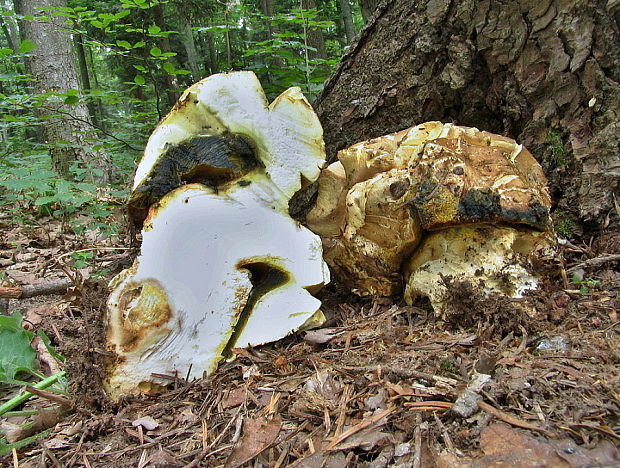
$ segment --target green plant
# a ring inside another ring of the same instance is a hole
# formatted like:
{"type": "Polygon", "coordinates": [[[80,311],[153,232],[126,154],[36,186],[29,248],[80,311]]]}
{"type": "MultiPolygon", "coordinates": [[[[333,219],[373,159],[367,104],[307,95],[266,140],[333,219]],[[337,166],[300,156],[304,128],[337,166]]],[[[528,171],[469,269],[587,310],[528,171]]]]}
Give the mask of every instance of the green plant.
{"type": "Polygon", "coordinates": [[[565,145],[562,134],[558,132],[550,131],[548,134],[548,139],[551,152],[551,156],[555,167],[565,167],[567,164],[565,145]]]}
{"type": "Polygon", "coordinates": [[[585,295],[589,293],[591,288],[597,287],[601,281],[590,278],[582,278],[578,275],[572,275],[571,282],[581,287],[579,289],[580,294],[585,295]]]}
{"type": "MultiPolygon", "coordinates": [[[[33,225],[37,217],[48,216],[60,219],[76,234],[82,234],[85,229],[99,229],[105,236],[118,235],[117,227],[105,221],[111,217],[114,206],[113,201],[101,201],[98,197],[98,189],[93,183],[82,181],[87,172],[76,163],[72,168],[75,180],[71,181],[59,178],[49,167],[49,160],[45,154],[36,153],[22,158],[21,165],[11,160],[0,161],[0,169],[3,169],[0,176],[0,207],[13,214],[16,221],[22,224],[33,225]]],[[[126,196],[126,190],[111,190],[108,198],[123,200],[126,196]]]]}
{"type": "MultiPolygon", "coordinates": [[[[57,359],[63,360],[51,346],[48,337],[42,332],[33,333],[24,329],[22,325],[22,316],[18,311],[9,316],[0,316],[0,385],[6,386],[25,385],[30,385],[35,388],[40,389],[50,388],[54,391],[66,394],[66,386],[65,371],[60,372],[48,377],[40,373],[36,352],[32,348],[30,344],[34,336],[39,336],[43,341],[49,352],[57,359]],[[39,379],[39,382],[29,382],[24,379],[39,379]]],[[[0,405],[0,417],[24,403],[34,394],[26,390],[0,405]]],[[[4,438],[0,436],[0,455],[31,442],[43,435],[39,434],[13,444],[7,444],[4,438]]],[[[33,411],[14,411],[13,414],[26,415],[31,415],[33,411]]]]}
{"type": "Polygon", "coordinates": [[[448,358],[445,358],[440,361],[440,371],[445,374],[458,374],[458,368],[455,362],[448,358]]]}
{"type": "Polygon", "coordinates": [[[575,230],[577,227],[576,223],[568,213],[562,210],[556,210],[553,216],[555,228],[556,232],[561,236],[568,239],[572,238],[575,234],[575,230]]]}

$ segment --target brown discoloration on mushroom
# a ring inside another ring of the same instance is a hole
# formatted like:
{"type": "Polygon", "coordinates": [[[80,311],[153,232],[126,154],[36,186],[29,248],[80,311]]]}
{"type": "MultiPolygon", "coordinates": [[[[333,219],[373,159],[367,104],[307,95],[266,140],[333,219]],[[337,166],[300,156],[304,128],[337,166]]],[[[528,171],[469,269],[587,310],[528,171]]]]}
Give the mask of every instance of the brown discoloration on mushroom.
{"type": "Polygon", "coordinates": [[[549,212],[550,200],[543,171],[531,154],[511,139],[475,129],[434,122],[428,122],[419,126],[352,146],[339,152],[338,161],[329,166],[319,179],[319,190],[316,204],[306,217],[310,229],[323,236],[326,259],[340,280],[361,295],[390,295],[399,291],[401,267],[411,255],[425,249],[427,233],[468,225],[485,224],[491,229],[495,225],[508,225],[541,231],[551,231],[549,212]]]}
{"type": "Polygon", "coordinates": [[[171,317],[171,310],[166,293],[155,279],[150,279],[139,283],[129,284],[120,294],[118,307],[126,312],[122,322],[121,347],[125,352],[131,352],[140,346],[144,337],[168,322],[171,317]]]}

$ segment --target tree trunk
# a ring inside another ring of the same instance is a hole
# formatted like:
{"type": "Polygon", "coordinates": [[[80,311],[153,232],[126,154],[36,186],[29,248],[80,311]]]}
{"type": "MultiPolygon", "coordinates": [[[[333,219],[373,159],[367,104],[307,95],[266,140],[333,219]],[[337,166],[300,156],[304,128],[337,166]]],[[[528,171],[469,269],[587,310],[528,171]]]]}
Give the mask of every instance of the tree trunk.
{"type": "Polygon", "coordinates": [[[214,74],[219,72],[217,56],[213,34],[210,30],[203,33],[203,51],[206,47],[208,58],[208,64],[206,59],[205,62],[205,69],[211,73],[209,74],[214,74]]]}
{"type": "MultiPolygon", "coordinates": [[[[307,29],[307,39],[308,45],[317,50],[310,50],[308,53],[310,59],[327,59],[327,53],[322,29],[309,26],[307,29]]],[[[317,7],[315,0],[301,0],[302,9],[316,9],[317,7]]]]}
{"type": "Polygon", "coordinates": [[[617,115],[620,104],[620,37],[618,25],[620,3],[601,0],[543,0],[515,2],[460,0],[397,0],[382,3],[341,62],[317,100],[317,109],[324,127],[329,154],[333,159],[335,151],[354,143],[431,120],[454,122],[510,136],[528,148],[543,165],[550,181],[554,198],[562,211],[576,215],[594,227],[618,221],[617,195],[620,184],[620,126],[617,115]]]}
{"type": "Polygon", "coordinates": [[[17,36],[12,33],[7,25],[4,20],[2,16],[0,16],[0,26],[5,36],[7,43],[8,47],[15,51],[16,51],[19,45],[17,41],[17,36]]]}
{"type": "MultiPolygon", "coordinates": [[[[73,33],[73,40],[78,60],[81,89],[85,91],[89,94],[92,88],[91,87],[88,68],[83,40],[83,35],[80,33],[73,33]]],[[[88,95],[87,105],[92,122],[94,126],[98,126],[96,108],[96,104],[91,95],[88,95]]]]}
{"type": "MultiPolygon", "coordinates": [[[[23,35],[37,44],[28,62],[33,77],[35,93],[64,93],[72,89],[79,89],[78,76],[74,67],[70,34],[63,30],[62,18],[52,17],[46,8],[61,8],[65,6],[63,0],[26,0],[22,2],[23,14],[38,17],[45,16],[50,19],[23,20],[23,35]]],[[[102,184],[108,183],[111,175],[111,161],[104,152],[86,149],[97,140],[86,105],[80,102],[72,106],[50,101],[42,112],[53,117],[44,120],[42,125],[46,141],[50,146],[50,153],[54,168],[64,177],[70,178],[70,166],[76,161],[81,161],[89,171],[93,180],[102,184]]]]}
{"type": "MultiPolygon", "coordinates": [[[[377,8],[381,0],[361,0],[359,1],[363,19],[366,24],[371,19],[373,14],[377,8]]],[[[413,4],[417,2],[412,2],[413,4]]]]}
{"type": "MultiPolygon", "coordinates": [[[[261,0],[260,4],[261,6],[261,11],[264,17],[265,35],[265,40],[270,40],[275,39],[274,35],[280,32],[278,26],[273,24],[272,20],[275,14],[273,3],[273,0],[261,0]]],[[[271,83],[271,75],[270,68],[278,70],[285,67],[284,60],[276,54],[273,54],[267,59],[270,66],[267,69],[267,81],[271,83]]]]}
{"type": "MultiPolygon", "coordinates": [[[[166,91],[167,100],[169,107],[173,107],[180,95],[176,90],[178,87],[176,80],[176,76],[164,71],[164,80],[167,88],[166,91]]],[[[152,8],[154,23],[163,31],[167,31],[168,27],[165,20],[162,3],[158,3],[152,8]]],[[[159,48],[165,53],[172,51],[169,38],[167,37],[160,37],[158,41],[159,48]]]]}
{"type": "Polygon", "coordinates": [[[183,25],[182,36],[182,40],[187,56],[189,68],[192,73],[193,81],[197,81],[203,78],[198,65],[198,55],[194,38],[191,24],[189,19],[185,19],[183,25]]]}
{"type": "Polygon", "coordinates": [[[349,0],[338,0],[339,13],[343,23],[344,27],[345,35],[348,43],[352,42],[355,36],[355,32],[353,22],[353,18],[350,3],[349,5],[349,0]]]}

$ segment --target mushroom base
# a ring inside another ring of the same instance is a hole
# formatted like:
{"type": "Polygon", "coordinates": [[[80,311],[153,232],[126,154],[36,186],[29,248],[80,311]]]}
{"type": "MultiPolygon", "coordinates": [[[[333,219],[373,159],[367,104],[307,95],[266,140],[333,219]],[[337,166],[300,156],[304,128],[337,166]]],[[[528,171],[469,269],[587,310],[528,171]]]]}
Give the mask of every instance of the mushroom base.
{"type": "Polygon", "coordinates": [[[539,279],[531,272],[533,260],[553,248],[554,238],[550,233],[507,227],[482,224],[448,229],[432,233],[426,237],[414,255],[409,259],[404,268],[404,273],[406,285],[404,299],[409,305],[418,297],[428,297],[435,311],[440,315],[445,314],[450,306],[450,296],[449,285],[451,281],[469,281],[482,296],[498,294],[513,298],[520,298],[528,290],[537,289],[539,279]]]}

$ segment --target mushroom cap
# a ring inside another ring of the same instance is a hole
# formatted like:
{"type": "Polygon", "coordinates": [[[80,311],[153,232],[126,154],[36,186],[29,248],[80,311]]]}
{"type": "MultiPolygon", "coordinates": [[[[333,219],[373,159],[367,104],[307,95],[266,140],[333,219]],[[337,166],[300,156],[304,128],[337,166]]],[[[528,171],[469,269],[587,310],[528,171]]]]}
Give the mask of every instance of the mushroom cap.
{"type": "Polygon", "coordinates": [[[315,206],[307,215],[307,227],[323,237],[326,260],[340,280],[361,295],[392,295],[401,289],[399,273],[403,264],[416,249],[427,232],[480,223],[519,226],[542,231],[551,230],[550,199],[543,170],[530,153],[511,139],[470,128],[435,122],[428,122],[412,128],[354,145],[339,152],[337,161],[324,170],[318,181],[318,194],[315,206]]]}
{"type": "Polygon", "coordinates": [[[322,127],[311,106],[298,87],[289,88],[269,104],[254,72],[240,71],[213,75],[189,87],[182,95],[171,111],[161,120],[151,135],[135,174],[132,196],[129,203],[130,214],[136,224],[141,225],[149,206],[171,190],[186,182],[204,182],[205,173],[221,167],[213,161],[219,157],[230,160],[231,155],[244,155],[243,143],[253,152],[233,170],[232,177],[223,178],[224,186],[221,179],[210,177],[221,190],[227,190],[240,176],[250,172],[264,172],[280,192],[278,210],[285,212],[288,208],[288,200],[302,187],[302,178],[310,182],[317,180],[325,161],[322,127]],[[186,147],[195,139],[209,140],[214,145],[219,145],[218,151],[209,150],[209,145],[198,151],[186,151],[186,147]],[[185,155],[180,162],[179,154],[185,155]]]}

